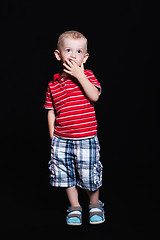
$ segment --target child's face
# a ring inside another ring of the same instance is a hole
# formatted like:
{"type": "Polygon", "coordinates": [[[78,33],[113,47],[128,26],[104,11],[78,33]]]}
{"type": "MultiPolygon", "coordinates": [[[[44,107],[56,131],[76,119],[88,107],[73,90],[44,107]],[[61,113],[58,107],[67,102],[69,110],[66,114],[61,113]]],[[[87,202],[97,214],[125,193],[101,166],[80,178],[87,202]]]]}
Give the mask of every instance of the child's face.
{"type": "Polygon", "coordinates": [[[66,59],[74,59],[78,66],[81,66],[82,63],[85,63],[89,55],[90,54],[86,53],[86,40],[82,38],[78,39],[68,38],[64,38],[62,43],[60,47],[60,50],[55,50],[55,55],[57,59],[62,61],[62,63],[64,63],[66,59]]]}

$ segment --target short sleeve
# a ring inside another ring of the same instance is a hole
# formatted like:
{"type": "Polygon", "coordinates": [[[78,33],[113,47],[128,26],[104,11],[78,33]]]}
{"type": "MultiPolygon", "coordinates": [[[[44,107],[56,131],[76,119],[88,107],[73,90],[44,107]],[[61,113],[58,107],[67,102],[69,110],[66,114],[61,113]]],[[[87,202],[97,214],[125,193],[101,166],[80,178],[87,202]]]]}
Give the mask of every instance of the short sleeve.
{"type": "Polygon", "coordinates": [[[53,100],[51,90],[49,84],[48,86],[46,94],[46,97],[44,107],[43,105],[44,108],[49,110],[50,109],[54,109],[53,104],[53,100]]]}
{"type": "Polygon", "coordinates": [[[101,86],[100,84],[91,70],[85,70],[85,72],[84,72],[89,81],[95,86],[99,89],[99,95],[100,95],[102,91],[101,86]]]}

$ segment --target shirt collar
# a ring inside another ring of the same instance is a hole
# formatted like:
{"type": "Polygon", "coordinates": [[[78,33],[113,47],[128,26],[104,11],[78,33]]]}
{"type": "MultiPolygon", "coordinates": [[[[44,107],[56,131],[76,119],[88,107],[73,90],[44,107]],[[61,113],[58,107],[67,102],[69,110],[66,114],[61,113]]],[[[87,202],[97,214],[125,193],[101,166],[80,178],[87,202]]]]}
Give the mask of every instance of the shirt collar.
{"type": "Polygon", "coordinates": [[[59,81],[62,77],[60,73],[58,73],[54,75],[54,82],[57,81],[59,81]]]}
{"type": "Polygon", "coordinates": [[[71,76],[66,79],[64,76],[63,77],[61,73],[58,73],[54,75],[54,83],[56,81],[60,81],[62,79],[66,80],[71,79],[69,80],[73,79],[75,79],[71,76]]]}

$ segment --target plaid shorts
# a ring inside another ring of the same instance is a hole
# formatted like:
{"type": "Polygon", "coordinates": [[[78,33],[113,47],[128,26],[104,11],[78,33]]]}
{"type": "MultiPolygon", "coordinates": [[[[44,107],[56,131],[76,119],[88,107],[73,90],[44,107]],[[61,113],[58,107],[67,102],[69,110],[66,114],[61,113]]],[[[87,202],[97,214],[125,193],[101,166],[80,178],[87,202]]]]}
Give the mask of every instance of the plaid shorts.
{"type": "Polygon", "coordinates": [[[76,140],[63,139],[56,136],[53,136],[51,143],[51,159],[49,162],[49,170],[51,171],[50,178],[50,185],[57,187],[69,187],[77,185],[79,187],[93,191],[97,190],[102,184],[102,170],[103,166],[99,160],[100,156],[100,148],[97,136],[88,139],[76,140]]]}

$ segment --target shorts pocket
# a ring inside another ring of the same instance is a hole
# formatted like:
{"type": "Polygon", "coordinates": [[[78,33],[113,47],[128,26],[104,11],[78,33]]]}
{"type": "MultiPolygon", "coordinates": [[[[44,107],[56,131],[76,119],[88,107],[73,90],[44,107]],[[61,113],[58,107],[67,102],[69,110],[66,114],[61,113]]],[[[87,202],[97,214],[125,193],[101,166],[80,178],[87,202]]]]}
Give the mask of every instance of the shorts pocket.
{"type": "Polygon", "coordinates": [[[94,184],[96,184],[97,187],[100,187],[102,184],[102,178],[103,166],[101,162],[99,160],[99,162],[94,164],[93,170],[94,184]]]}
{"type": "Polygon", "coordinates": [[[55,137],[54,134],[51,140],[51,147],[54,141],[55,137]]]}

